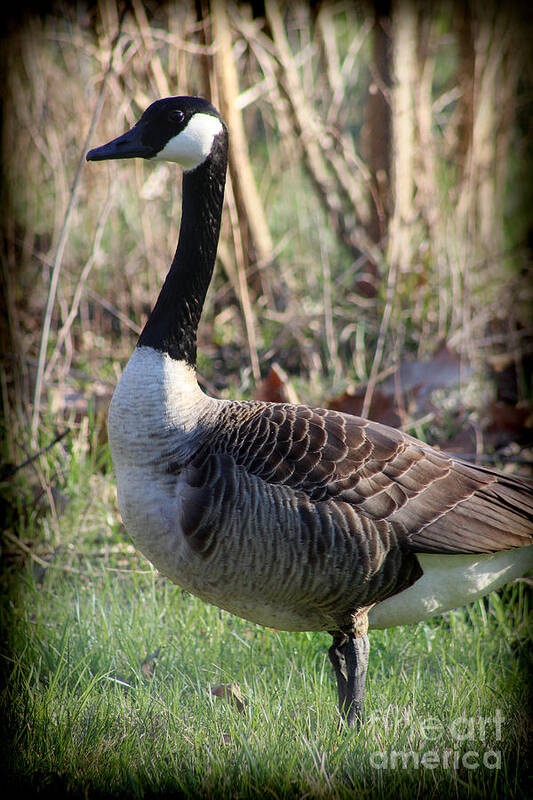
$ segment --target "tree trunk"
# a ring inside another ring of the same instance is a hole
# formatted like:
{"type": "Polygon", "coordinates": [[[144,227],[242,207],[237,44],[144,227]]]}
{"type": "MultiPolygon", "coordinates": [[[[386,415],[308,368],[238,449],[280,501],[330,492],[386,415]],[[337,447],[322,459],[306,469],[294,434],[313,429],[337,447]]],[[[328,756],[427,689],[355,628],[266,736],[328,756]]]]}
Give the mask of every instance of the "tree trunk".
{"type": "Polygon", "coordinates": [[[414,100],[417,77],[417,14],[412,4],[400,3],[394,8],[392,23],[394,33],[393,40],[393,57],[394,85],[391,96],[393,160],[394,168],[390,178],[392,193],[393,209],[389,224],[389,258],[394,259],[400,271],[409,271],[413,257],[413,241],[412,230],[416,215],[414,206],[415,166],[415,145],[416,125],[414,100]]]}
{"type": "Polygon", "coordinates": [[[365,110],[365,120],[361,136],[361,150],[365,161],[370,171],[373,187],[370,219],[368,225],[368,233],[374,242],[379,243],[386,235],[390,213],[391,125],[390,95],[391,89],[391,45],[389,32],[391,23],[391,5],[389,0],[383,0],[375,4],[372,34],[373,57],[372,68],[372,80],[368,89],[368,97],[365,110]]]}
{"type": "Polygon", "coordinates": [[[226,0],[213,0],[211,7],[213,26],[213,37],[215,46],[214,63],[220,94],[219,98],[220,110],[231,133],[229,139],[229,168],[236,202],[244,252],[248,255],[248,265],[255,264],[260,270],[254,272],[255,278],[250,281],[258,294],[260,289],[264,294],[268,294],[262,284],[260,268],[272,261],[272,240],[261,200],[257,188],[250,162],[246,135],[241,112],[237,103],[239,92],[238,75],[232,51],[232,40],[226,0]]]}

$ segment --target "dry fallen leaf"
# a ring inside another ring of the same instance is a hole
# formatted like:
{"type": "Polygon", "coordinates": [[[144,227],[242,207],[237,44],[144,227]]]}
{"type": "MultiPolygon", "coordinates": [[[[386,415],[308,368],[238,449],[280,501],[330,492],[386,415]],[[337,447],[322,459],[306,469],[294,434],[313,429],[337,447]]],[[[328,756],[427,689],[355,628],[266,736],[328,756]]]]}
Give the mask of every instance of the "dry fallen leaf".
{"type": "Polygon", "coordinates": [[[141,665],[141,669],[145,678],[149,681],[153,676],[156,664],[156,660],[159,654],[161,648],[159,646],[155,651],[147,656],[141,665]]]}
{"type": "MultiPolygon", "coordinates": [[[[393,394],[385,394],[377,387],[373,393],[372,400],[368,414],[369,418],[377,422],[397,427],[402,424],[402,418],[396,406],[396,400],[393,394]]],[[[326,404],[326,408],[344,413],[348,413],[356,416],[360,416],[362,412],[366,390],[363,387],[352,392],[347,391],[337,397],[328,399],[326,404]]]]}
{"type": "MultiPolygon", "coordinates": [[[[396,427],[404,425],[406,414],[414,419],[435,411],[431,396],[436,389],[451,390],[458,386],[462,375],[463,381],[472,371],[461,363],[459,356],[442,343],[432,358],[424,360],[401,361],[392,373],[382,379],[374,389],[370,406],[367,415],[372,420],[396,427]]],[[[365,384],[327,401],[326,407],[330,409],[361,416],[367,387],[365,384]]]]}
{"type": "Polygon", "coordinates": [[[273,363],[267,376],[258,383],[253,399],[269,402],[282,402],[297,403],[298,399],[294,389],[291,384],[285,371],[277,363],[273,363]]]}
{"type": "Polygon", "coordinates": [[[225,699],[230,704],[235,706],[241,714],[249,703],[242,697],[241,689],[238,683],[231,683],[229,684],[222,684],[211,686],[210,689],[211,695],[225,699]]]}

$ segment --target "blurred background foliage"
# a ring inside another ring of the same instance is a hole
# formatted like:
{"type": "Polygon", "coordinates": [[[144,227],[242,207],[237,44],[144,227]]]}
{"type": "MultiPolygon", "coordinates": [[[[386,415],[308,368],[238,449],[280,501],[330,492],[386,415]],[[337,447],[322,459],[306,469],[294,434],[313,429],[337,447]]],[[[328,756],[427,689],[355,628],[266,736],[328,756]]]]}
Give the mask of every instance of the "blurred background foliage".
{"type": "Polygon", "coordinates": [[[230,163],[218,263],[199,333],[199,376],[204,387],[215,395],[294,400],[340,408],[394,424],[467,456],[492,459],[491,452],[526,469],[531,397],[531,151],[532,90],[531,27],[525,6],[487,2],[295,2],[238,3],[222,0],[170,3],[103,0],[14,12],[3,27],[2,258],[3,315],[1,353],[6,476],[66,429],[80,431],[89,414],[91,437],[105,442],[105,414],[110,396],[154,301],[176,246],[180,209],[180,177],[172,164],[113,163],[97,169],[84,163],[84,151],[125,131],[153,99],[171,94],[199,94],[210,98],[226,118],[231,134],[230,163]]]}

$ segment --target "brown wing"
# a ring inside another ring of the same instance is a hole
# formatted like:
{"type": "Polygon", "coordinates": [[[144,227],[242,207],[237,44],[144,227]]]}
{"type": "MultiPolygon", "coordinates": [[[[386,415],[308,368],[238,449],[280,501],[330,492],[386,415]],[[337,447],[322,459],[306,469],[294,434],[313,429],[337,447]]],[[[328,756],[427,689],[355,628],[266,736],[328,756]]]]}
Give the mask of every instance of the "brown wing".
{"type": "Polygon", "coordinates": [[[229,454],[238,465],[269,483],[284,485],[303,492],[314,503],[333,498],[348,503],[365,517],[390,523],[403,546],[415,552],[451,553],[490,552],[531,544],[533,528],[533,491],[530,482],[467,464],[448,457],[396,429],[338,412],[284,404],[236,403],[226,407],[227,424],[220,425],[225,434],[209,444],[229,454]]]}

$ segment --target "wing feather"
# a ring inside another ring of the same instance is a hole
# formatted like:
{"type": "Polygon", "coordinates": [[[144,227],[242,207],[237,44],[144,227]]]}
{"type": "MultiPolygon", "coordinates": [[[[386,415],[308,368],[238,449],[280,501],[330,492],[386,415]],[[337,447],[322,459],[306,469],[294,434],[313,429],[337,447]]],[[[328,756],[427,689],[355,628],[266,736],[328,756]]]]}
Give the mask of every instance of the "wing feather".
{"type": "Polygon", "coordinates": [[[530,544],[532,539],[533,494],[531,482],[499,473],[454,459],[397,430],[371,421],[334,411],[287,404],[231,403],[228,412],[240,435],[224,436],[225,424],[220,425],[221,435],[209,445],[231,456],[238,466],[270,484],[277,484],[302,492],[313,503],[335,499],[350,506],[355,513],[374,521],[382,520],[390,524],[401,546],[414,552],[451,553],[490,552],[530,544]]]}

